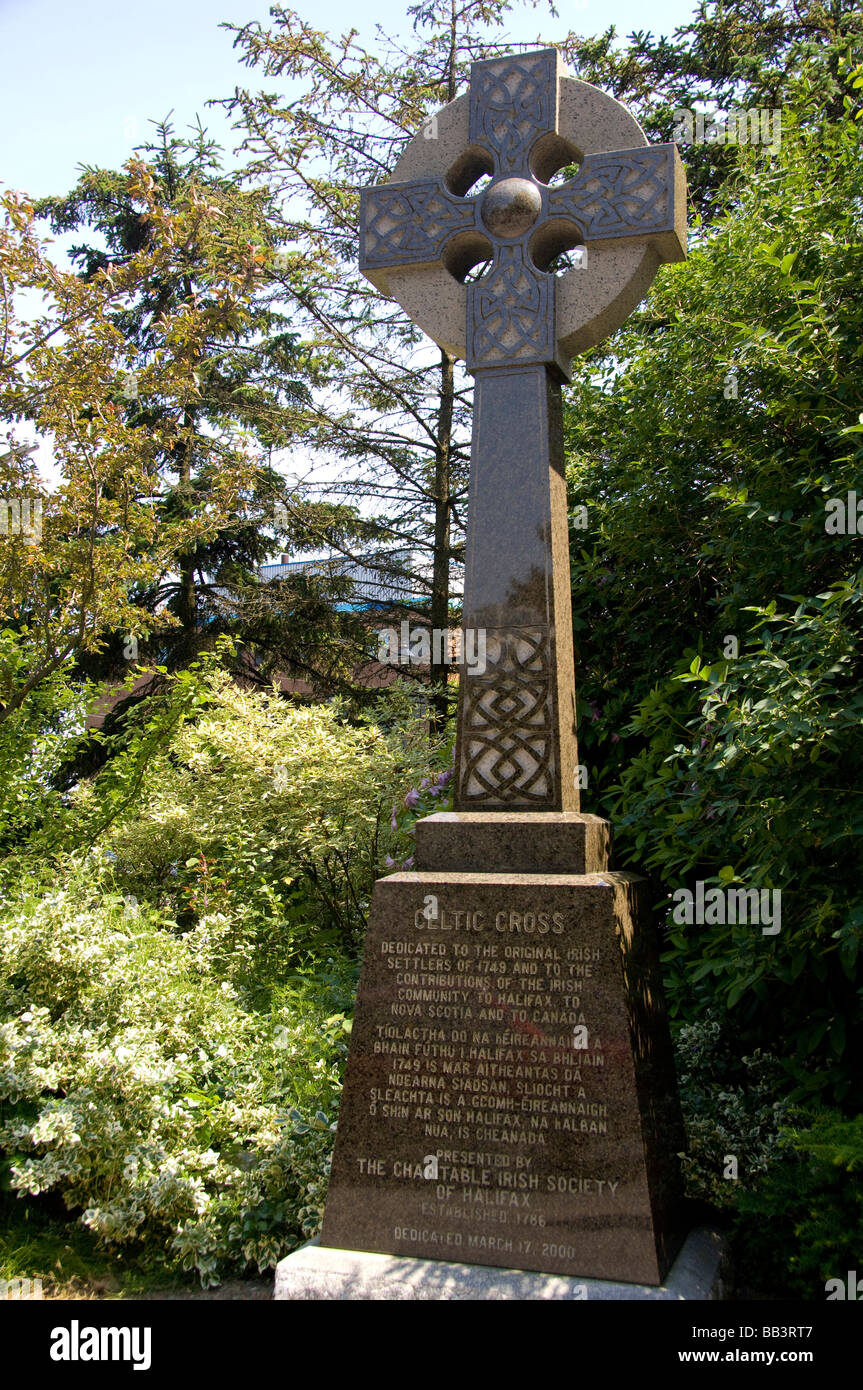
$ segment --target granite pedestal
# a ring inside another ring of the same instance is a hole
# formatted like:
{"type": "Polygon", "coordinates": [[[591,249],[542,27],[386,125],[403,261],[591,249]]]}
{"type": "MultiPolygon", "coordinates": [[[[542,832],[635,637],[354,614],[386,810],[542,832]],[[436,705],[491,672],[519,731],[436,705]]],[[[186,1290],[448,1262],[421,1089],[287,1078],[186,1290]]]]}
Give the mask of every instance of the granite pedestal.
{"type": "Polygon", "coordinates": [[[728,1296],[730,1270],[726,1241],[717,1231],[702,1227],[691,1232],[662,1286],[617,1283],[437,1261],[421,1260],[323,1248],[313,1241],[281,1261],[277,1267],[274,1296],[276,1300],[442,1301],[718,1301],[728,1296]]]}
{"type": "Polygon", "coordinates": [[[375,884],[322,1236],[323,1246],[660,1285],[681,1243],[678,1154],[684,1144],[644,880],[607,869],[609,826],[594,816],[454,813],[429,818],[417,826],[417,871],[393,874],[375,884]],[[544,872],[506,872],[513,859],[522,867],[540,863],[544,872]],[[439,869],[452,854],[465,869],[439,869]]]}

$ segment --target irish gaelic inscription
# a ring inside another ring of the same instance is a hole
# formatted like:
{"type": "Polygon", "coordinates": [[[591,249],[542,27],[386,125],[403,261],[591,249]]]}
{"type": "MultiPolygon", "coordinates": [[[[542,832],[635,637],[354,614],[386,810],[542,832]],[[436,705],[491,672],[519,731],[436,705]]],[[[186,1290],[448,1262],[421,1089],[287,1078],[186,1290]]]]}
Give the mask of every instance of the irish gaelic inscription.
{"type": "Polygon", "coordinates": [[[348,1243],[339,1230],[347,1222],[353,1243],[381,1251],[585,1275],[585,1236],[594,1250],[600,1229],[609,1254],[633,1235],[631,1223],[646,1201],[629,1026],[622,1000],[620,947],[614,929],[614,874],[576,894],[566,880],[532,889],[529,876],[514,876],[505,903],[472,875],[454,875],[437,886],[408,874],[390,878],[385,913],[374,912],[366,950],[331,1192],[326,1209],[324,1244],[348,1243]],[[452,882],[472,878],[469,893],[452,882]]]}

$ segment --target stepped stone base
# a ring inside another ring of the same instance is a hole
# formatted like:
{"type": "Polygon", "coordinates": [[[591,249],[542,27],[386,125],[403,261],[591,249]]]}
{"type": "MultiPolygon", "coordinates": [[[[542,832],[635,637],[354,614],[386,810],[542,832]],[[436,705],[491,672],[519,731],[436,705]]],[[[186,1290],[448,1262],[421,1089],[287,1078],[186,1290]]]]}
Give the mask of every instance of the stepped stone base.
{"type": "MultiPolygon", "coordinates": [[[[686,1235],[678,1156],[685,1146],[645,879],[608,869],[610,826],[600,818],[572,812],[453,812],[417,822],[416,869],[379,879],[374,889],[321,1240],[324,1247],[410,1261],[425,1272],[441,1263],[446,1284],[457,1267],[521,1268],[529,1280],[600,1281],[662,1287],[686,1235]]],[[[484,1275],[481,1287],[496,1287],[493,1275],[484,1275]]]]}
{"type": "Polygon", "coordinates": [[[543,1300],[548,1301],[717,1301],[728,1297],[730,1271],[726,1243],[718,1231],[702,1228],[691,1232],[662,1286],[614,1282],[385,1255],[321,1247],[314,1240],[281,1261],[277,1268],[274,1298],[278,1300],[459,1301],[543,1300]]]}
{"type": "Polygon", "coordinates": [[[588,874],[608,868],[611,850],[611,827],[608,821],[596,816],[574,812],[547,812],[540,815],[528,812],[439,812],[416,822],[416,868],[427,871],[588,874]]]}

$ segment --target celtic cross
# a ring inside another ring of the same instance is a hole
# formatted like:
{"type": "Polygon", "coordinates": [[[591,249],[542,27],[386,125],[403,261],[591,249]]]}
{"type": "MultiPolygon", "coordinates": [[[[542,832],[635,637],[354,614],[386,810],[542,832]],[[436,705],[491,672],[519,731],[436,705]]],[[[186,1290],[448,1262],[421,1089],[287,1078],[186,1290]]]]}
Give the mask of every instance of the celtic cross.
{"type": "Polygon", "coordinates": [[[369,280],[400,305],[442,347],[463,359],[476,380],[463,623],[486,631],[486,670],[461,672],[455,804],[458,811],[577,811],[579,805],[568,537],[561,417],[561,382],[569,377],[570,360],[619,327],[645,294],[661,262],[684,258],[686,181],[675,145],[651,145],[627,110],[601,90],[567,76],[554,48],[472,64],[470,94],[450,103],[408,146],[388,183],[362,191],[360,267],[369,280]],[[587,250],[582,264],[559,277],[550,270],[559,253],[577,244],[587,250]],[[577,163],[576,176],[553,184],[556,172],[577,163]],[[466,284],[469,271],[485,261],[486,271],[466,284]],[[469,196],[483,174],[491,178],[486,187],[469,196]]]}

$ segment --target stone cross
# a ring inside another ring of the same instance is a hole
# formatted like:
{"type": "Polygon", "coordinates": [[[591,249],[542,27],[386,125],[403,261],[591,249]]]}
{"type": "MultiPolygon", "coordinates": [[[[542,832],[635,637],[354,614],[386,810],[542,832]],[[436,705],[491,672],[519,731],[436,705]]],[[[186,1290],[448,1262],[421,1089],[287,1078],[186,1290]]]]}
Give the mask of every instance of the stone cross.
{"type": "Polygon", "coordinates": [[[456,811],[578,811],[579,795],[567,514],[561,417],[561,383],[569,377],[570,359],[618,328],[643,297],[661,262],[685,256],[686,181],[675,144],[650,145],[634,118],[613,97],[566,75],[555,48],[473,63],[469,94],[449,104],[410,143],[388,182],[362,192],[360,269],[382,292],[395,299],[437,343],[462,358],[476,379],[463,624],[486,630],[486,671],[461,673],[455,796],[456,811]],[[581,264],[559,277],[549,269],[562,250],[582,246],[581,264]],[[554,184],[555,173],[577,163],[576,176],[554,184]],[[466,284],[470,271],[486,261],[486,271],[466,284]],[[470,192],[485,174],[492,180],[473,197],[470,192]]]}

